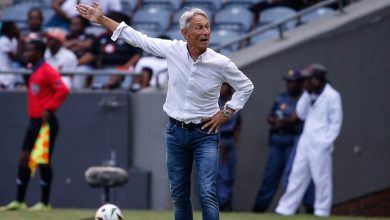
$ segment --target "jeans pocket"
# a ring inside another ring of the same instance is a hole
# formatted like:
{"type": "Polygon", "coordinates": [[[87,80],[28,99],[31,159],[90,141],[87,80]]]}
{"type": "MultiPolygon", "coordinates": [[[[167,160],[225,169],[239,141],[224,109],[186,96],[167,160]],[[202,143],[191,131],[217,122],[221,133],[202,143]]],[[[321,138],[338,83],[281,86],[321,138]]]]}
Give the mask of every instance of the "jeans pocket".
{"type": "Polygon", "coordinates": [[[208,127],[204,129],[200,128],[198,130],[200,131],[198,132],[204,135],[218,135],[219,133],[220,132],[208,133],[210,128],[211,127],[208,127]]]}
{"type": "Polygon", "coordinates": [[[171,133],[175,130],[173,129],[177,126],[174,124],[169,122],[166,127],[166,133],[171,133]]]}

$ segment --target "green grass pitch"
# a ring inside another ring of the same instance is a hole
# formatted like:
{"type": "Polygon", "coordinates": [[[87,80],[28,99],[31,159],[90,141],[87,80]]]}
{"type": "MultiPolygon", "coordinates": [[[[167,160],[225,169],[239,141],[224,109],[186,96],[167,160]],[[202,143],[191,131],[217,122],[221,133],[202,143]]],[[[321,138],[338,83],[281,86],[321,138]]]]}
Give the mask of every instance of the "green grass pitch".
{"type": "MultiPolygon", "coordinates": [[[[96,210],[84,209],[53,209],[52,211],[46,212],[18,211],[6,211],[0,212],[0,219],[3,220],[94,220],[94,215],[96,210]]],[[[309,215],[298,215],[290,217],[285,217],[274,214],[264,214],[242,213],[221,213],[221,220],[316,220],[323,219],[309,215]]],[[[127,210],[122,210],[125,220],[173,220],[173,211],[151,211],[147,210],[141,211],[127,210]]],[[[336,216],[332,216],[328,218],[322,218],[325,220],[357,220],[390,219],[390,218],[377,218],[371,217],[369,218],[348,216],[350,217],[336,216]]],[[[201,212],[195,212],[194,216],[194,220],[201,220],[201,212]]]]}

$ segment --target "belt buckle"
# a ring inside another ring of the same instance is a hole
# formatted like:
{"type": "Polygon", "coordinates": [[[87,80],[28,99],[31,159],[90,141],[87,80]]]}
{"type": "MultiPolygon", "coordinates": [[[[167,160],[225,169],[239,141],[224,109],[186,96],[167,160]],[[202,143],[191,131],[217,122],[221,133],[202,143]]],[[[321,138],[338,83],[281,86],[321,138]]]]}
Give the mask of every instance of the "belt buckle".
{"type": "Polygon", "coordinates": [[[179,121],[179,126],[184,129],[186,129],[186,125],[184,121],[179,121]]]}

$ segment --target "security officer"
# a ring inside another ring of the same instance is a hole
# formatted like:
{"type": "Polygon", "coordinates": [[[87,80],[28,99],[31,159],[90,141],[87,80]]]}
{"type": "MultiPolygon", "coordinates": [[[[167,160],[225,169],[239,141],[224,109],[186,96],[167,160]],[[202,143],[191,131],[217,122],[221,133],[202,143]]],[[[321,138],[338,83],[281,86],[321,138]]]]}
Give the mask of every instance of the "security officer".
{"type": "MultiPolygon", "coordinates": [[[[283,78],[286,83],[286,91],[281,93],[276,99],[267,120],[270,126],[269,145],[269,153],[267,163],[265,167],[263,179],[262,183],[255,200],[252,211],[255,212],[265,212],[277,190],[279,183],[282,177],[284,189],[286,188],[288,175],[291,169],[287,166],[291,165],[294,158],[296,144],[303,127],[303,121],[298,119],[295,113],[296,104],[303,91],[303,79],[299,70],[289,70],[287,74],[283,78]]],[[[312,193],[305,203],[309,213],[312,209],[314,191],[311,189],[312,193]]]]}
{"type": "MultiPolygon", "coordinates": [[[[236,112],[238,113],[233,114],[227,122],[220,127],[220,157],[218,166],[217,187],[217,194],[219,203],[219,207],[220,211],[228,212],[233,210],[232,205],[232,200],[234,177],[236,161],[236,144],[237,144],[241,126],[241,116],[240,112],[236,112]]],[[[222,108],[228,100],[230,100],[233,93],[233,89],[228,83],[223,83],[221,89],[219,101],[219,106],[222,108]]]]}

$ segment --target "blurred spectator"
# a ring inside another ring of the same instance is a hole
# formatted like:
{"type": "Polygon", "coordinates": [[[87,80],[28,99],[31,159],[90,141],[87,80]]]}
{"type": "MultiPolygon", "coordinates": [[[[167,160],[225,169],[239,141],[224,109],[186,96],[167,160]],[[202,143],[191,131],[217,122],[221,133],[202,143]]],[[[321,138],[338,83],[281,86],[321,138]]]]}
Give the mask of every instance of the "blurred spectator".
{"type": "MultiPolygon", "coordinates": [[[[85,54],[88,56],[93,56],[96,61],[96,65],[98,69],[117,70],[127,70],[132,73],[136,64],[141,57],[143,51],[139,48],[126,43],[124,39],[119,39],[116,41],[112,41],[111,38],[112,33],[108,29],[106,32],[97,38],[93,47],[92,53],[85,54]]],[[[115,89],[120,88],[124,77],[116,75],[109,76],[94,76],[93,81],[92,88],[115,89]]],[[[114,20],[118,22],[125,21],[125,22],[129,21],[129,17],[124,14],[117,12],[110,12],[107,16],[114,20]]]]}
{"type": "Polygon", "coordinates": [[[27,25],[28,23],[27,29],[23,30],[22,34],[23,38],[24,41],[27,42],[33,40],[41,40],[44,38],[43,21],[44,17],[42,12],[39,8],[33,7],[28,11],[27,16],[27,25]]]}
{"type": "MultiPolygon", "coordinates": [[[[78,60],[76,71],[87,71],[92,69],[92,65],[93,57],[91,56],[83,56],[89,51],[91,51],[95,38],[93,35],[87,34],[84,32],[89,25],[89,21],[85,19],[80,16],[76,16],[71,18],[70,27],[70,32],[66,37],[66,41],[64,45],[67,49],[71,50],[76,56],[78,60]]],[[[72,81],[73,89],[81,89],[89,87],[89,83],[86,75],[74,75],[72,81]]]]}
{"type": "MultiPolygon", "coordinates": [[[[267,162],[265,166],[262,183],[257,195],[253,209],[254,212],[265,212],[269,206],[278,188],[280,180],[282,180],[283,189],[286,189],[288,177],[295,154],[296,144],[302,131],[303,125],[303,121],[297,118],[295,111],[297,102],[303,91],[303,79],[299,70],[289,70],[286,76],[282,77],[286,82],[286,91],[278,95],[272,107],[267,120],[270,126],[269,139],[269,150],[267,162]]],[[[305,196],[304,203],[307,209],[307,212],[312,212],[314,200],[314,189],[312,186],[305,196]]]]}
{"type": "MultiPolygon", "coordinates": [[[[75,71],[78,62],[75,54],[71,51],[67,49],[63,46],[65,42],[66,38],[66,33],[62,29],[58,28],[53,28],[46,32],[47,40],[47,48],[44,55],[45,60],[58,71],[75,71]]],[[[72,76],[62,76],[62,79],[69,88],[73,88],[72,81],[72,76]]]]}
{"type": "MultiPolygon", "coordinates": [[[[75,6],[80,3],[90,5],[92,4],[93,0],[53,0],[51,6],[55,12],[55,14],[49,21],[46,25],[48,27],[60,27],[65,29],[69,28],[71,18],[79,14],[76,12],[75,6]]],[[[99,4],[100,4],[104,13],[106,14],[110,11],[118,11],[118,12],[122,10],[121,1],[119,0],[99,0],[99,4]]]]}
{"type": "Polygon", "coordinates": [[[306,91],[302,94],[297,104],[296,111],[298,118],[305,121],[303,131],[297,145],[297,150],[290,175],[287,189],[280,200],[276,210],[277,213],[283,215],[294,215],[310,182],[312,177],[315,185],[315,192],[314,215],[322,217],[329,216],[332,202],[332,154],[334,146],[333,143],[339,134],[341,127],[343,115],[340,94],[327,82],[326,77],[327,71],[324,66],[317,64],[312,64],[303,71],[303,75],[305,76],[304,87],[306,91]]]}
{"type": "MultiPolygon", "coordinates": [[[[238,141],[241,125],[241,116],[240,112],[235,112],[227,122],[220,127],[220,156],[218,168],[217,185],[217,194],[219,203],[219,207],[220,211],[232,211],[232,203],[233,187],[235,176],[236,154],[236,146],[238,141]]],[[[234,91],[232,87],[228,83],[223,83],[220,92],[219,105],[221,109],[225,106],[226,102],[230,100],[234,91]]]]}
{"type": "MultiPolygon", "coordinates": [[[[18,53],[18,48],[20,36],[20,32],[16,25],[13,21],[4,21],[1,26],[0,33],[0,71],[5,71],[10,70],[14,68],[19,67],[18,60],[19,60],[18,53]]],[[[23,84],[23,79],[20,75],[8,74],[0,73],[0,89],[13,89],[17,84],[23,84]]]]}
{"type": "Polygon", "coordinates": [[[136,92],[147,92],[154,91],[155,87],[151,87],[150,83],[153,76],[153,71],[151,68],[147,67],[143,67],[139,75],[135,75],[133,80],[132,81],[132,85],[130,89],[131,91],[136,92]]]}
{"type": "MultiPolygon", "coordinates": [[[[151,78],[150,85],[151,87],[156,88],[162,89],[167,87],[168,80],[167,61],[165,58],[155,56],[151,55],[152,56],[146,56],[141,58],[137,63],[134,70],[134,73],[139,73],[145,67],[151,68],[153,73],[152,80],[151,78]]],[[[126,76],[126,77],[123,83],[122,82],[122,87],[128,89],[131,82],[132,76],[126,76]]],[[[167,36],[165,35],[161,35],[157,38],[169,40],[171,39],[167,36]]]]}

